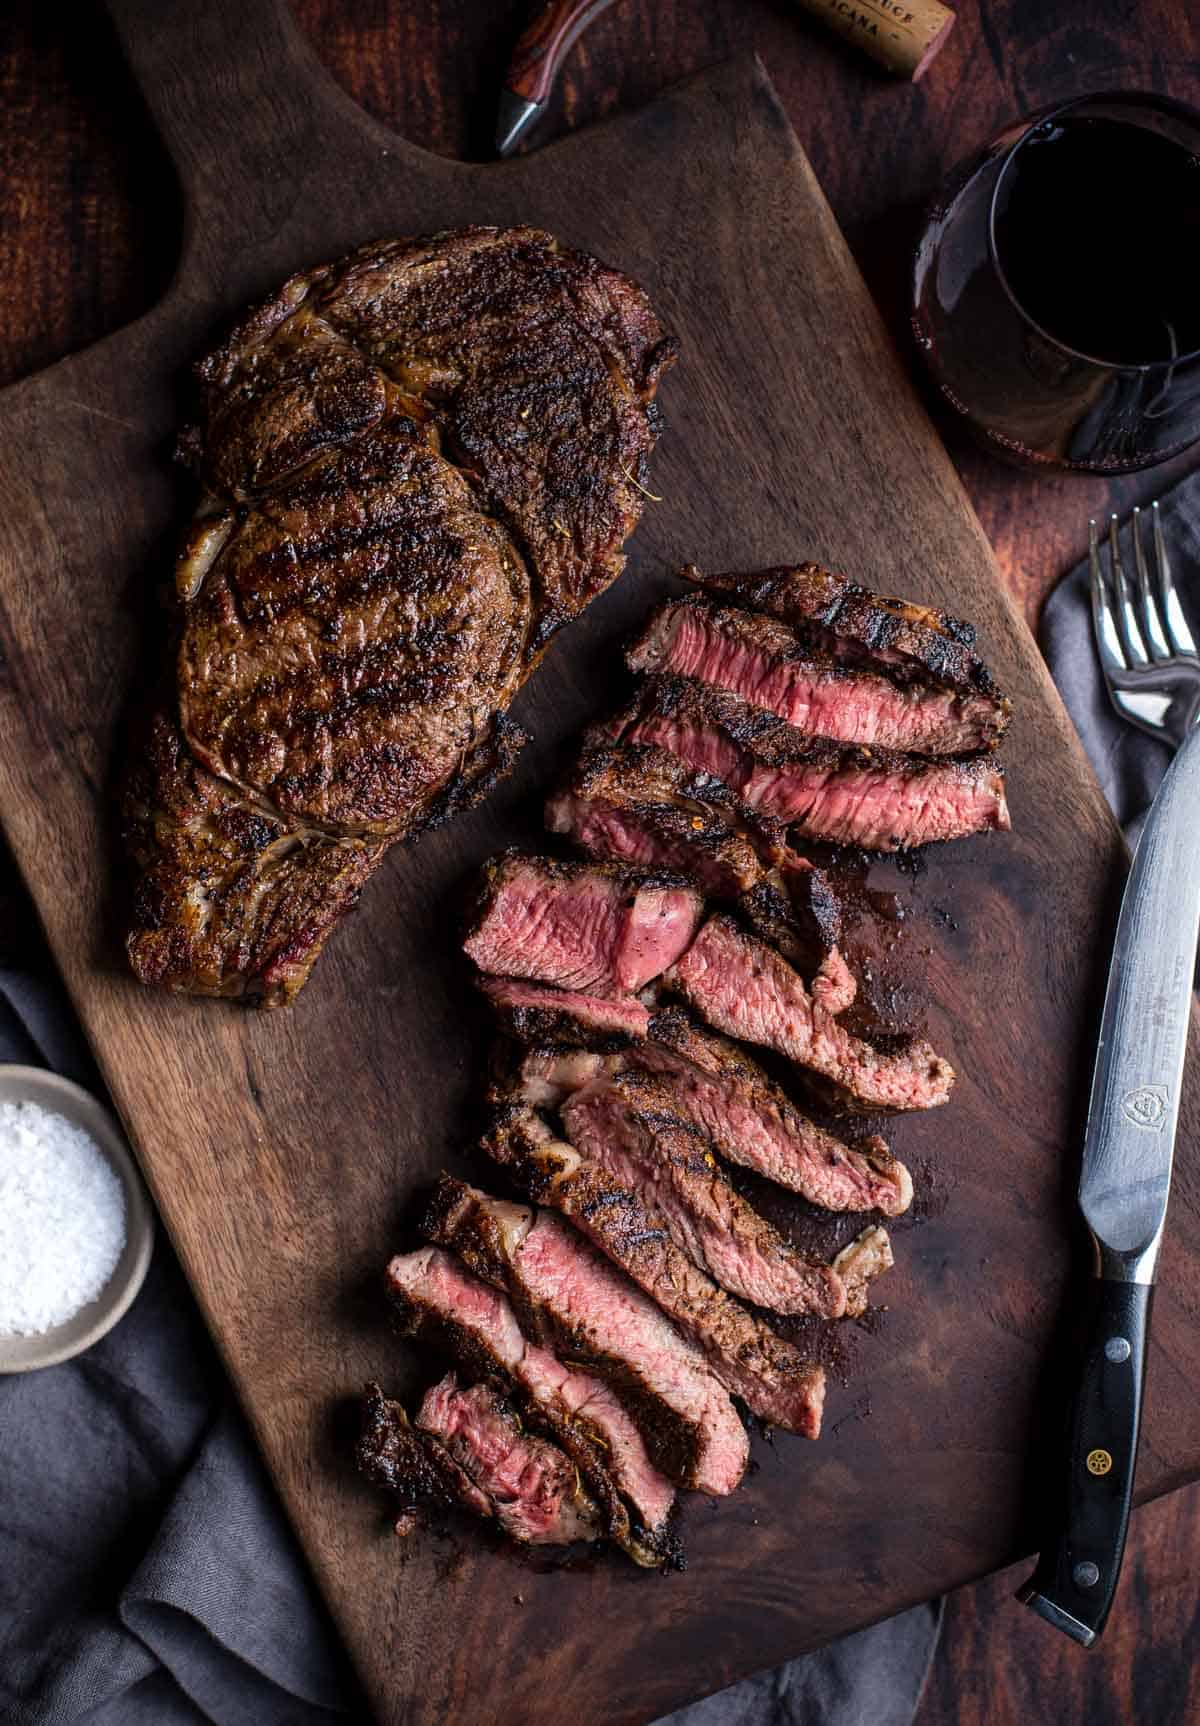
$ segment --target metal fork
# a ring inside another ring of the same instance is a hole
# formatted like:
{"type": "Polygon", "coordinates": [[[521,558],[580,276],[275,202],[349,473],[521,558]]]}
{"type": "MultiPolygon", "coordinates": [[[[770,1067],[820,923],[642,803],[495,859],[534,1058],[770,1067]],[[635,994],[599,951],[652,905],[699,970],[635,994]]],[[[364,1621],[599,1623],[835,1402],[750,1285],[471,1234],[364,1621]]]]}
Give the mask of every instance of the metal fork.
{"type": "Polygon", "coordinates": [[[1105,573],[1098,522],[1089,521],[1090,585],[1094,629],[1101,668],[1110,700],[1119,715],[1145,732],[1178,747],[1200,713],[1200,654],[1186,619],[1165,546],[1158,503],[1151,504],[1152,558],[1149,565],[1143,548],[1141,509],[1133,509],[1131,527],[1136,580],[1131,582],[1120,550],[1117,515],[1110,516],[1108,537],[1110,570],[1105,573]]]}

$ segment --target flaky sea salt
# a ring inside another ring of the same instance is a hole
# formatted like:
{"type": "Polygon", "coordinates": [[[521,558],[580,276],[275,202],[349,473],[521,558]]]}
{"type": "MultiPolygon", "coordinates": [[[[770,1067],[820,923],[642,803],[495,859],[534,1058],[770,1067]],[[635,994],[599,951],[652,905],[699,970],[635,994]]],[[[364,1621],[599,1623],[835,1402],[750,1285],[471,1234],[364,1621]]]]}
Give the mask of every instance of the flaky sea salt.
{"type": "Polygon", "coordinates": [[[97,1144],[87,1132],[63,1116],[33,1103],[0,1103],[0,1336],[32,1336],[66,1321],[100,1293],[115,1268],[125,1242],[125,1201],[121,1183],[97,1144]]]}

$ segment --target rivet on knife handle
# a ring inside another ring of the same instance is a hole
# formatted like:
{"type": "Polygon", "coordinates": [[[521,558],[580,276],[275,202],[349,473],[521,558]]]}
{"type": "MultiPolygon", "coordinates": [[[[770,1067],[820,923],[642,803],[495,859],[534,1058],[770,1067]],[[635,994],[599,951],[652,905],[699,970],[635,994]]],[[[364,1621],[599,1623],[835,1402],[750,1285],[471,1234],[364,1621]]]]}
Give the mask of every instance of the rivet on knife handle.
{"type": "Polygon", "coordinates": [[[550,0],[537,13],[514,48],[500,101],[496,139],[497,153],[507,157],[543,111],[564,58],[580,34],[612,4],[614,0],[550,0]]]}

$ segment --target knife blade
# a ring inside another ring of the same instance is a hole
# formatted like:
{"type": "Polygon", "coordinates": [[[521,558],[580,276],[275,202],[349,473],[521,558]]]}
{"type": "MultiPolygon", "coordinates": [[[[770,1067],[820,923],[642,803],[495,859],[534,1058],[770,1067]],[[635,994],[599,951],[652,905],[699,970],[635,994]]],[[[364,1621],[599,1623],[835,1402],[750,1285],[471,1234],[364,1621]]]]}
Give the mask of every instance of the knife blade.
{"type": "Polygon", "coordinates": [[[1068,1468],[1059,1530],[1043,1545],[1036,1569],[1017,1597],[1083,1646],[1092,1646],[1105,1625],[1118,1581],[1132,1497],[1153,1283],[1166,1218],[1200,928],[1200,726],[1180,747],[1159,789],[1137,848],[1123,898],[1110,967],[1086,1126],[1078,1202],[1095,1244],[1096,1267],[1092,1307],[1070,1426],[1068,1468]]]}

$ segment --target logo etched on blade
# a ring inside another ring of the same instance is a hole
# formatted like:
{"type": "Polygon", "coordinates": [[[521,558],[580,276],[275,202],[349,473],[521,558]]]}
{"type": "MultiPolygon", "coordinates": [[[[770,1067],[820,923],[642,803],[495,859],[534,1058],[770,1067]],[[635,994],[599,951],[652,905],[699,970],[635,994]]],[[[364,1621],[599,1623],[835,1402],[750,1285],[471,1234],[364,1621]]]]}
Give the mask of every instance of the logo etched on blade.
{"type": "Polygon", "coordinates": [[[1160,1130],[1165,1118],[1169,1099],[1166,1087],[1158,1085],[1140,1087],[1127,1092],[1121,1099],[1122,1112],[1134,1125],[1151,1130],[1160,1130]]]}

